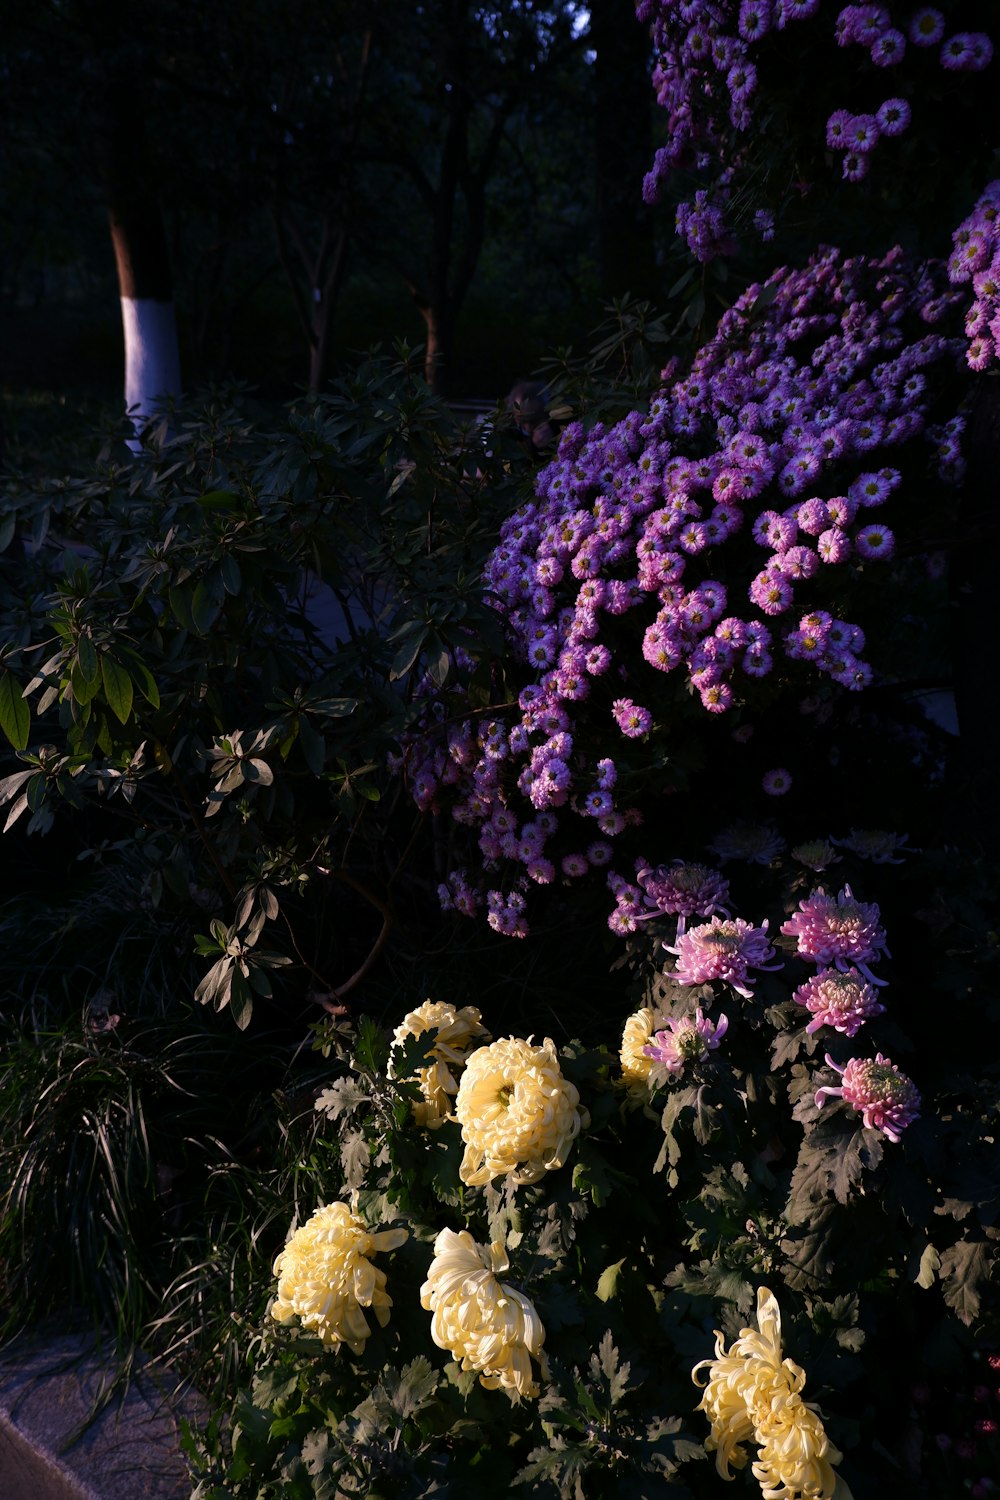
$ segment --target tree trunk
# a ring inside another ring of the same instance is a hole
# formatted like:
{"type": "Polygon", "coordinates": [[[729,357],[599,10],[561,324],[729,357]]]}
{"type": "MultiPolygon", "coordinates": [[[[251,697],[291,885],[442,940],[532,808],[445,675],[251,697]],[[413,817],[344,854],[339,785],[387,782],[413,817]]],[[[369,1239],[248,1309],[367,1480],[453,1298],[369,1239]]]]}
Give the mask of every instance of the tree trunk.
{"type": "Polygon", "coordinates": [[[642,181],[652,162],[652,89],[649,74],[649,41],[644,29],[636,25],[634,0],[604,0],[591,8],[589,39],[594,48],[594,154],[598,232],[598,258],[602,292],[609,300],[629,292],[638,297],[654,298],[658,290],[651,214],[642,199],[642,181]]]}
{"type": "Polygon", "coordinates": [[[130,446],[139,448],[142,431],[161,406],[180,394],[180,359],[166,236],[158,202],[148,186],[153,177],[144,131],[140,99],[130,82],[114,78],[104,96],[98,141],[111,236],[116,261],[125,350],[125,405],[135,427],[136,439],[130,446]]]}

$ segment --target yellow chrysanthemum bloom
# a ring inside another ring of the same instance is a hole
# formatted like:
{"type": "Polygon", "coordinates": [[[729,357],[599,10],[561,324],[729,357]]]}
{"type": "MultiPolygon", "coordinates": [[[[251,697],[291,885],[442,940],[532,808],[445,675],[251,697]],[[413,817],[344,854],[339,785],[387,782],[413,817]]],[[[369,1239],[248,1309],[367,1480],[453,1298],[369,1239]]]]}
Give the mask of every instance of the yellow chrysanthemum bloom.
{"type": "Polygon", "coordinates": [[[362,1308],[370,1308],[381,1326],[387,1325],[392,1300],[387,1293],[385,1272],[372,1266],[371,1255],[397,1248],[408,1238],[408,1231],[402,1228],[372,1233],[344,1202],[335,1202],[317,1210],[292,1236],[274,1263],[273,1272],[279,1279],[277,1297],[271,1308],[271,1316],[283,1324],[298,1316],[302,1326],[318,1335],[325,1345],[336,1348],[345,1343],[356,1354],[361,1354],[371,1330],[362,1308]]]}
{"type": "Polygon", "coordinates": [[[457,1232],[446,1228],[439,1233],[434,1244],[434,1259],[420,1293],[421,1307],[433,1313],[431,1333],[435,1344],[451,1353],[465,1371],[479,1371],[480,1383],[488,1389],[502,1388],[521,1397],[536,1397],[540,1390],[533,1377],[531,1358],[540,1359],[545,1332],[533,1303],[497,1276],[510,1268],[504,1247],[495,1241],[489,1248],[478,1244],[468,1231],[457,1232]]]}
{"type": "Polygon", "coordinates": [[[590,1119],[586,1111],[579,1108],[578,1089],[563,1077],[552,1039],[535,1046],[530,1039],[504,1038],[473,1052],[467,1062],[455,1102],[455,1113],[466,1147],[459,1174],[466,1185],[483,1185],[499,1175],[513,1174],[514,1183],[531,1183],[564,1163],[578,1132],[590,1119]]]}
{"type": "Polygon", "coordinates": [[[450,1118],[454,1099],[458,1089],[458,1076],[464,1067],[470,1050],[490,1040],[489,1031],[482,1025],[480,1011],[469,1005],[458,1009],[449,1002],[428,1001],[406,1015],[394,1033],[394,1046],[401,1045],[407,1036],[418,1036],[436,1028],[437,1036],[429,1055],[435,1060],[417,1071],[423,1101],[413,1105],[414,1120],[419,1124],[434,1129],[450,1118]]]}
{"type": "Polygon", "coordinates": [[[727,1353],[722,1333],[716,1332],[716,1358],[699,1362],[691,1374],[700,1386],[699,1371],[709,1369],[700,1408],[705,1411],[713,1428],[705,1448],[716,1453],[717,1470],[724,1479],[733,1479],[731,1467],[743,1468],[748,1456],[744,1444],[751,1438],[760,1448],[752,1468],[765,1500],[834,1500],[849,1500],[849,1492],[832,1468],[843,1456],[829,1440],[816,1408],[802,1400],[805,1372],[790,1359],[782,1359],[780,1311],[772,1293],[765,1288],[758,1289],[757,1330],[744,1328],[727,1353]]]}
{"type": "Polygon", "coordinates": [[[653,1069],[656,1065],[653,1059],[643,1055],[642,1048],[649,1043],[655,1031],[664,1024],[663,1019],[657,1011],[650,1007],[643,1007],[627,1019],[625,1024],[620,1051],[622,1081],[631,1089],[638,1089],[648,1084],[653,1069]]]}

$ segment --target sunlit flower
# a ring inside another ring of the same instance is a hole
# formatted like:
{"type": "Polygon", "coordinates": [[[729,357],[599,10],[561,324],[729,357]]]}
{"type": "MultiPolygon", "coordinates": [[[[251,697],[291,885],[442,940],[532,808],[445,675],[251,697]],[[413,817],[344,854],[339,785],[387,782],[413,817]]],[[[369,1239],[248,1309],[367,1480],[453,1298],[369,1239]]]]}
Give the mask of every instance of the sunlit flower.
{"type": "Polygon", "coordinates": [[[474,1051],[468,1059],[455,1102],[455,1112],[466,1148],[459,1175],[467,1185],[484,1185],[496,1176],[513,1174],[514,1183],[530,1183],[563,1164],[581,1127],[590,1121],[586,1111],[579,1108],[578,1089],[562,1076],[554,1043],[549,1039],[535,1046],[530,1039],[505,1038],[474,1051]]]}
{"type": "Polygon", "coordinates": [[[882,984],[868,969],[868,963],[888,953],[884,931],[879,924],[880,915],[877,903],[864,903],[856,900],[850,886],[846,884],[835,899],[820,887],[799,903],[799,909],[781,927],[782,934],[797,938],[797,952],[803,957],[819,964],[832,964],[843,971],[853,961],[870,982],[882,984]]]}
{"type": "Polygon", "coordinates": [[[510,1268],[504,1247],[496,1241],[489,1248],[478,1244],[467,1230],[456,1232],[445,1227],[435,1239],[433,1261],[420,1292],[421,1307],[433,1313],[431,1333],[435,1344],[451,1353],[465,1371],[479,1371],[480,1383],[488,1389],[504,1388],[518,1396],[535,1397],[540,1391],[532,1373],[531,1356],[539,1360],[546,1332],[531,1300],[497,1277],[510,1268]]]}
{"type": "Polygon", "coordinates": [[[363,1309],[370,1308],[381,1326],[387,1325],[392,1300],[387,1293],[385,1272],[373,1266],[370,1256],[395,1249],[407,1239],[409,1231],[399,1228],[372,1233],[345,1203],[337,1201],[317,1210],[292,1236],[273,1264],[274,1274],[279,1278],[277,1297],[271,1308],[271,1316],[282,1324],[296,1318],[327,1345],[336,1349],[343,1343],[360,1356],[371,1330],[363,1309]]]}
{"type": "Polygon", "coordinates": [[[703,1396],[698,1408],[706,1412],[712,1429],[705,1448],[716,1453],[717,1472],[726,1480],[734,1478],[731,1469],[745,1467],[749,1455],[744,1445],[752,1439],[759,1451],[751,1467],[766,1500],[832,1500],[838,1479],[832,1467],[842,1456],[828,1438],[816,1408],[801,1398],[806,1373],[790,1359],[782,1359],[780,1310],[772,1293],[762,1286],[757,1293],[757,1330],[744,1328],[727,1353],[722,1333],[716,1332],[716,1358],[700,1361],[691,1374],[700,1386],[699,1371],[708,1369],[703,1396]]]}
{"type": "Polygon", "coordinates": [[[644,1050],[663,1018],[651,1007],[643,1007],[628,1018],[625,1024],[620,1050],[622,1079],[630,1088],[647,1085],[654,1063],[644,1050]]]}
{"type": "Polygon", "coordinates": [[[824,969],[796,989],[791,998],[811,1011],[812,1018],[805,1031],[813,1033],[823,1025],[827,1025],[849,1037],[853,1037],[864,1021],[884,1013],[885,1008],[877,999],[874,987],[866,981],[857,969],[852,967],[843,972],[835,968],[824,969]]]}
{"type": "Polygon", "coordinates": [[[704,1017],[699,1005],[694,1016],[668,1020],[666,1029],[657,1030],[648,1044],[643,1047],[644,1057],[654,1065],[658,1065],[673,1074],[680,1073],[686,1062],[700,1062],[707,1056],[709,1051],[716,1050],[728,1028],[728,1018],[722,1013],[715,1024],[704,1017]]]}
{"type": "Polygon", "coordinates": [[[413,1117],[418,1124],[435,1128],[451,1117],[452,1106],[458,1090],[458,1076],[464,1067],[470,1050],[491,1040],[489,1034],[482,1024],[480,1011],[469,1005],[458,1009],[449,1002],[428,1001],[406,1015],[395,1031],[389,1066],[393,1073],[393,1052],[410,1036],[419,1036],[436,1029],[437,1034],[429,1054],[432,1061],[416,1071],[424,1101],[413,1104],[413,1117]]]}
{"type": "Polygon", "coordinates": [[[752,995],[748,970],[754,968],[772,971],[782,967],[781,963],[769,964],[775,953],[767,937],[767,921],[759,929],[742,919],[716,919],[685,931],[674,946],[664,944],[665,951],[676,955],[677,962],[671,976],[674,981],[687,985],[698,985],[718,979],[724,981],[746,999],[752,995]]]}
{"type": "Polygon", "coordinates": [[[879,1129],[893,1142],[899,1142],[900,1131],[920,1115],[921,1097],[914,1084],[889,1058],[877,1052],[875,1060],[852,1058],[842,1068],[827,1054],[825,1060],[843,1079],[839,1087],[824,1086],[817,1090],[815,1098],[817,1108],[822,1108],[827,1097],[840,1096],[861,1114],[866,1127],[879,1129]]]}

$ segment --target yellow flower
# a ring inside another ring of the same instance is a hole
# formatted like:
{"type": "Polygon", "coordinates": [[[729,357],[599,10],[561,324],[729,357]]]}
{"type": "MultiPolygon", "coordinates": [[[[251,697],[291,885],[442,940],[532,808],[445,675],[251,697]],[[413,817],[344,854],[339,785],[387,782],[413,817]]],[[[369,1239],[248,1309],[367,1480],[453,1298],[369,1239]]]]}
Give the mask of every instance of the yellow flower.
{"type": "Polygon", "coordinates": [[[705,1411],[713,1428],[705,1446],[716,1453],[717,1472],[727,1480],[732,1478],[731,1467],[742,1468],[748,1459],[744,1444],[751,1438],[760,1448],[751,1471],[760,1484],[764,1500],[834,1500],[850,1500],[847,1488],[830,1467],[840,1461],[842,1455],[829,1440],[816,1408],[802,1400],[805,1372],[790,1359],[782,1359],[780,1311],[772,1293],[765,1288],[758,1289],[757,1330],[744,1328],[727,1353],[722,1333],[716,1332],[715,1360],[702,1360],[691,1374],[700,1386],[699,1371],[709,1368],[703,1396],[698,1409],[705,1411]]]}
{"type": "Polygon", "coordinates": [[[620,1057],[623,1082],[631,1089],[639,1089],[648,1084],[652,1070],[656,1065],[653,1059],[643,1055],[642,1048],[649,1043],[655,1031],[664,1024],[661,1015],[651,1007],[644,1007],[632,1015],[625,1023],[620,1052],[620,1057]]]}
{"type": "MultiPolygon", "coordinates": [[[[437,1036],[429,1054],[434,1061],[419,1069],[417,1075],[424,1101],[413,1105],[413,1115],[418,1124],[434,1129],[450,1118],[454,1099],[458,1089],[457,1075],[464,1067],[471,1047],[489,1041],[489,1033],[482,1024],[479,1010],[469,1005],[458,1010],[452,1003],[427,1001],[406,1015],[395,1031],[393,1046],[401,1045],[407,1036],[417,1036],[437,1028],[437,1036]]],[[[390,1052],[390,1075],[392,1071],[392,1060],[390,1052]]]]}
{"type": "Polygon", "coordinates": [[[499,1175],[513,1174],[514,1183],[530,1183],[563,1164],[581,1127],[589,1123],[589,1114],[579,1108],[579,1091],[562,1076],[554,1044],[549,1038],[537,1046],[528,1040],[507,1037],[475,1051],[468,1059],[455,1102],[455,1112],[466,1148],[459,1172],[463,1183],[482,1186],[499,1175]]]}
{"type": "Polygon", "coordinates": [[[490,1390],[502,1387],[518,1396],[535,1397],[539,1393],[530,1358],[540,1359],[545,1332],[534,1305],[527,1297],[496,1278],[510,1267],[503,1246],[495,1241],[489,1248],[478,1244],[467,1231],[456,1232],[446,1228],[438,1234],[434,1247],[434,1259],[420,1293],[421,1307],[433,1313],[431,1333],[435,1344],[451,1353],[465,1371],[479,1371],[481,1384],[490,1390]]]}
{"type": "Polygon", "coordinates": [[[271,1308],[271,1316],[283,1324],[298,1316],[303,1327],[317,1334],[325,1344],[338,1349],[342,1342],[360,1355],[371,1330],[362,1308],[371,1308],[381,1326],[387,1325],[392,1300],[385,1291],[385,1273],[371,1264],[370,1256],[397,1248],[409,1235],[403,1228],[371,1233],[344,1202],[335,1202],[317,1210],[292,1236],[274,1263],[273,1272],[279,1279],[277,1298],[271,1308]]]}

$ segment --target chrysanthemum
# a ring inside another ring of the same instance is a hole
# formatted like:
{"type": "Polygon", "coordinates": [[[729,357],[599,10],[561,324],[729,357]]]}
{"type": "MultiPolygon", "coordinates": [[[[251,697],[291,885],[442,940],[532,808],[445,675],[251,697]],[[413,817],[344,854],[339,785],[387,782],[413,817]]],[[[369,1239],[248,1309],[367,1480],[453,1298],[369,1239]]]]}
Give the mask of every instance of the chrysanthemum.
{"type": "Polygon", "coordinates": [[[401,1228],[372,1233],[344,1202],[335,1202],[317,1210],[292,1236],[273,1264],[274,1274],[279,1278],[277,1296],[271,1308],[271,1317],[284,1324],[297,1317],[302,1325],[335,1350],[344,1343],[359,1356],[372,1330],[362,1309],[370,1307],[381,1326],[387,1325],[392,1300],[386,1292],[386,1274],[372,1265],[370,1256],[397,1248],[408,1238],[408,1232],[401,1228]]]}
{"type": "Polygon", "coordinates": [[[843,972],[835,968],[824,969],[798,987],[791,997],[810,1011],[812,1018],[806,1029],[808,1033],[813,1033],[825,1024],[849,1037],[853,1037],[866,1020],[884,1013],[885,1007],[878,1001],[874,987],[866,981],[857,969],[853,967],[843,972]]]}
{"type": "Polygon", "coordinates": [[[434,1258],[420,1292],[421,1307],[433,1313],[431,1332],[435,1344],[449,1352],[465,1371],[478,1371],[481,1384],[488,1389],[504,1388],[514,1396],[534,1397],[539,1394],[530,1359],[539,1359],[546,1333],[533,1303],[510,1285],[496,1279],[510,1267],[504,1247],[496,1241],[489,1248],[478,1244],[467,1230],[456,1232],[447,1228],[438,1233],[434,1246],[434,1258]]]}
{"type": "Polygon", "coordinates": [[[668,1020],[666,1028],[657,1030],[642,1050],[644,1057],[653,1066],[658,1065],[673,1074],[680,1073],[687,1062],[700,1062],[713,1050],[717,1049],[728,1028],[728,1018],[721,1013],[716,1024],[705,1018],[699,1005],[694,1016],[668,1020]]]}
{"type": "Polygon", "coordinates": [[[786,848],[784,842],[773,827],[746,823],[736,823],[722,830],[708,847],[723,860],[741,860],[751,864],[768,865],[786,848]]]}
{"type": "Polygon", "coordinates": [[[699,1362],[691,1374],[697,1385],[702,1368],[708,1372],[699,1410],[706,1411],[712,1431],[704,1446],[715,1453],[718,1472],[726,1480],[734,1478],[730,1468],[744,1468],[748,1457],[744,1444],[752,1439],[760,1450],[751,1467],[766,1500],[831,1500],[838,1482],[832,1466],[843,1456],[829,1440],[816,1407],[801,1398],[806,1373],[790,1359],[782,1359],[780,1310],[772,1293],[761,1286],[757,1296],[757,1330],[744,1328],[727,1353],[722,1333],[716,1332],[716,1358],[699,1362]]]}
{"type": "Polygon", "coordinates": [[[482,1025],[480,1011],[471,1005],[458,1009],[449,1002],[428,1001],[407,1014],[395,1030],[389,1065],[390,1077],[393,1070],[393,1053],[408,1036],[419,1036],[436,1029],[437,1035],[430,1051],[431,1062],[417,1071],[417,1078],[424,1099],[411,1107],[416,1124],[436,1128],[451,1116],[452,1105],[458,1090],[458,1075],[464,1067],[470,1051],[490,1040],[489,1031],[482,1025]]]}
{"type": "Polygon", "coordinates": [[[889,1058],[877,1052],[875,1060],[852,1058],[842,1068],[826,1053],[825,1061],[843,1078],[840,1086],[821,1086],[815,1094],[816,1108],[822,1108],[827,1097],[840,1096],[861,1114],[866,1127],[879,1129],[893,1142],[899,1142],[900,1131],[920,1115],[921,1097],[914,1084],[889,1058]]]}
{"type": "Polygon", "coordinates": [[[683,933],[688,917],[696,915],[709,917],[718,912],[726,914],[726,903],[729,897],[729,881],[719,872],[699,863],[678,861],[670,865],[661,865],[654,868],[644,865],[637,868],[636,880],[643,891],[646,904],[656,913],[678,915],[678,935],[683,933]]]}
{"type": "Polygon", "coordinates": [[[658,1027],[662,1024],[663,1019],[653,1007],[643,1007],[628,1018],[625,1024],[620,1049],[620,1057],[622,1081],[631,1088],[641,1088],[647,1085],[654,1063],[644,1050],[658,1027]]]}
{"type": "Polygon", "coordinates": [[[818,964],[834,965],[843,972],[851,962],[856,964],[870,981],[880,985],[866,966],[888,952],[877,904],[857,902],[849,885],[845,886],[835,899],[821,887],[799,903],[799,910],[782,925],[781,934],[797,938],[798,954],[818,964]]]}
{"type": "Polygon", "coordinates": [[[679,937],[674,946],[664,944],[665,950],[678,958],[671,976],[676,982],[688,985],[698,985],[718,979],[730,984],[736,992],[746,998],[752,997],[748,969],[754,968],[772,971],[783,965],[768,963],[774,956],[774,950],[767,937],[767,922],[758,928],[740,918],[728,919],[713,918],[710,922],[692,928],[679,937]]]}
{"type": "Polygon", "coordinates": [[[498,1176],[512,1174],[515,1183],[530,1183],[563,1164],[580,1129],[590,1120],[580,1106],[577,1088],[562,1076],[554,1044],[549,1038],[535,1046],[530,1039],[504,1038],[477,1050],[468,1058],[455,1103],[455,1116],[461,1128],[465,1151],[460,1170],[461,1181],[474,1186],[483,1185],[498,1176]]]}

